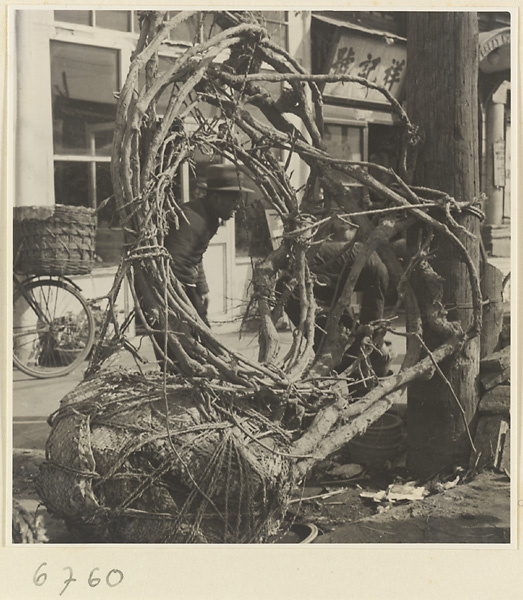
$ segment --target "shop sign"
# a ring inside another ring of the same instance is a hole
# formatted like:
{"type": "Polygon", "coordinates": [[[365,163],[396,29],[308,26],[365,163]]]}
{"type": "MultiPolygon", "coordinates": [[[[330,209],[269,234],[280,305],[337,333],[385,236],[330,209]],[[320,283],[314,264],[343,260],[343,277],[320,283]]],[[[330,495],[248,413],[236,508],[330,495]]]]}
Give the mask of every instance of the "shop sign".
{"type": "Polygon", "coordinates": [[[510,34],[510,29],[502,29],[495,32],[482,43],[480,37],[479,61],[481,61],[489,54],[498,48],[502,46],[510,46],[511,35],[510,34]]]}
{"type": "Polygon", "coordinates": [[[491,73],[509,69],[510,67],[510,48],[511,36],[510,27],[479,33],[479,66],[481,71],[485,73],[491,73]]]}
{"type": "MultiPolygon", "coordinates": [[[[332,60],[328,74],[344,74],[363,78],[386,89],[392,96],[398,99],[402,92],[405,80],[406,70],[406,43],[383,36],[378,37],[340,30],[338,34],[338,40],[335,44],[332,60]]],[[[384,95],[377,91],[360,84],[350,82],[340,83],[326,83],[323,94],[327,96],[387,104],[388,102],[384,95]]]]}

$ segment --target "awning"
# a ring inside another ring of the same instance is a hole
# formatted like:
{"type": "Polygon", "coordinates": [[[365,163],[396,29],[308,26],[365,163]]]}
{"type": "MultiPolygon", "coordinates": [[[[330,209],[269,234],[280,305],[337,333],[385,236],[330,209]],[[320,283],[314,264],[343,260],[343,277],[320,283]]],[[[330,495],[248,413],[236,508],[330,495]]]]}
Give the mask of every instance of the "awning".
{"type": "Polygon", "coordinates": [[[382,38],[389,43],[396,41],[406,42],[406,38],[395,34],[379,30],[368,28],[336,18],[318,14],[312,13],[312,18],[316,19],[325,23],[339,27],[355,31],[382,38]]]}
{"type": "Polygon", "coordinates": [[[373,109],[347,106],[343,106],[325,103],[323,113],[325,123],[344,123],[351,124],[349,121],[391,126],[399,124],[399,119],[391,112],[373,109]]]}
{"type": "Polygon", "coordinates": [[[510,68],[510,45],[511,39],[510,26],[502,28],[479,33],[479,67],[482,72],[488,73],[502,71],[510,68]]]}

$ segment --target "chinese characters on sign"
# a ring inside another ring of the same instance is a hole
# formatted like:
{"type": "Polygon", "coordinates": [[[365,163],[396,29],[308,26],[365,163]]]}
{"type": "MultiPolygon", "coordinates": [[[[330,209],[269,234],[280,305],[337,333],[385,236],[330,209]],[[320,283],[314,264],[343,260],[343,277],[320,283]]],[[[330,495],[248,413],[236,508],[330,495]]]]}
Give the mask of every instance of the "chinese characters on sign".
{"type": "MultiPolygon", "coordinates": [[[[391,44],[387,43],[383,37],[373,37],[357,33],[344,31],[340,33],[338,42],[334,52],[333,61],[329,70],[329,74],[343,74],[363,78],[384,88],[396,98],[400,96],[404,82],[406,70],[406,45],[399,40],[391,44]]],[[[344,83],[329,83],[325,85],[324,95],[374,102],[387,103],[386,98],[379,92],[357,83],[346,82],[344,83]]]]}
{"type": "Polygon", "coordinates": [[[510,30],[508,27],[497,31],[484,33],[482,37],[480,37],[479,58],[480,62],[484,60],[491,52],[503,46],[510,46],[511,36],[510,30]]]}

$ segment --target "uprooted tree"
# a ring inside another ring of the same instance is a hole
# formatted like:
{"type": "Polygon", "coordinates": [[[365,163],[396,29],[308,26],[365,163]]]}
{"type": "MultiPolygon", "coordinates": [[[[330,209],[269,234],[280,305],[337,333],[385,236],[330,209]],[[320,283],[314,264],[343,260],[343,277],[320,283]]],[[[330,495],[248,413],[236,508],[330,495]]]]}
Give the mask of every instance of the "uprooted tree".
{"type": "Polygon", "coordinates": [[[105,327],[113,319],[117,341],[138,355],[112,316],[114,299],[125,276],[131,283],[137,311],[155,345],[154,333],[163,333],[163,372],[148,375],[99,369],[105,350],[99,343],[84,382],[63,400],[61,409],[52,417],[53,430],[47,446],[48,460],[39,479],[39,489],[48,508],[96,539],[130,542],[261,541],[273,530],[283,517],[291,490],[318,463],[378,419],[410,381],[434,376],[442,359],[457,355],[477,337],[481,326],[481,297],[476,266],[460,238],[463,228],[455,218],[464,210],[477,210],[475,197],[465,203],[435,189],[416,187],[408,183],[420,141],[417,128],[390,94],[363,79],[346,75],[311,75],[269,39],[259,12],[216,12],[208,41],[191,46],[160,72],[157,52],[174,29],[199,13],[183,12],[168,21],[164,13],[148,12],[141,15],[141,33],[124,87],[119,94],[112,160],[113,187],[128,249],[112,289],[105,327]],[[169,226],[183,218],[173,182],[183,163],[191,162],[196,150],[228,160],[247,172],[282,219],[284,230],[281,246],[255,265],[252,291],[260,322],[259,362],[249,360],[224,345],[201,320],[172,271],[163,240],[169,226]],[[405,127],[399,173],[374,164],[332,158],[322,143],[322,97],[319,86],[328,81],[352,81],[380,90],[405,127]],[[351,308],[355,285],[366,260],[377,251],[387,268],[407,316],[408,351],[398,374],[377,378],[368,359],[376,338],[390,328],[390,319],[347,328],[341,318],[351,308]],[[311,261],[333,218],[352,221],[364,233],[365,245],[350,265],[345,282],[327,314],[323,344],[314,346],[316,302],[311,261]],[[443,283],[430,264],[433,236],[452,246],[465,267],[474,316],[466,330],[448,319],[442,303],[443,283]],[[300,317],[289,352],[280,360],[277,322],[291,293],[300,299],[300,317]],[[275,148],[304,162],[311,169],[305,188],[299,192],[291,185],[287,166],[273,157],[275,148]],[[338,179],[341,171],[384,202],[386,208],[366,209],[338,179]],[[414,229],[419,233],[408,258],[398,259],[389,241],[414,229]],[[441,334],[439,346],[429,349],[422,336],[427,325],[441,334]],[[338,372],[343,356],[360,339],[359,350],[346,371],[338,372]],[[167,89],[170,97],[162,118],[156,116],[156,102],[167,89]],[[279,97],[273,97],[263,82],[285,82],[279,97]],[[409,281],[414,274],[422,282],[423,294],[416,294],[409,281]],[[287,282],[283,294],[274,294],[279,278],[287,282]],[[206,117],[205,105],[214,107],[215,118],[206,117]]]}

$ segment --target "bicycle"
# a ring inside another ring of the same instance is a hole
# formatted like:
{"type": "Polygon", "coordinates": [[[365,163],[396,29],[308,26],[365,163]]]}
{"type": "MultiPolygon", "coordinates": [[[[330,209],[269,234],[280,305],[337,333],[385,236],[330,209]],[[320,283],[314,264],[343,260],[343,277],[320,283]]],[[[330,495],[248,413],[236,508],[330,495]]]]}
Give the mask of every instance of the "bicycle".
{"type": "Polygon", "coordinates": [[[64,376],[72,371],[86,359],[93,346],[95,337],[95,324],[92,312],[79,287],[66,276],[34,275],[21,280],[14,274],[13,321],[13,361],[15,366],[25,374],[38,378],[47,378],[64,376]]]}

